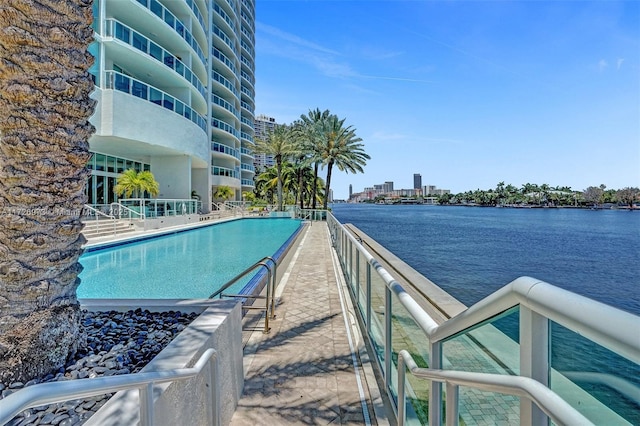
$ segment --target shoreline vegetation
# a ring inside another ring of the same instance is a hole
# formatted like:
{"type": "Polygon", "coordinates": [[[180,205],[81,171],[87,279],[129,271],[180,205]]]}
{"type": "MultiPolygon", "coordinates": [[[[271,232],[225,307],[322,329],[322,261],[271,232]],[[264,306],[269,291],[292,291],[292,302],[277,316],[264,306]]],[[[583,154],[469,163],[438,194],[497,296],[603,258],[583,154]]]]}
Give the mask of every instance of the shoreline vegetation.
{"type": "Polygon", "coordinates": [[[348,202],[393,205],[407,205],[414,204],[437,205],[450,205],[472,207],[527,208],[574,208],[598,210],[609,209],[635,210],[640,209],[640,189],[636,187],[628,187],[617,190],[613,189],[607,189],[605,184],[596,187],[592,186],[582,191],[575,191],[568,187],[551,187],[545,184],[539,186],[534,184],[525,184],[519,189],[512,185],[506,185],[500,181],[495,189],[468,191],[456,194],[446,193],[437,194],[404,196],[395,194],[378,194],[374,197],[352,199],[348,202]]]}

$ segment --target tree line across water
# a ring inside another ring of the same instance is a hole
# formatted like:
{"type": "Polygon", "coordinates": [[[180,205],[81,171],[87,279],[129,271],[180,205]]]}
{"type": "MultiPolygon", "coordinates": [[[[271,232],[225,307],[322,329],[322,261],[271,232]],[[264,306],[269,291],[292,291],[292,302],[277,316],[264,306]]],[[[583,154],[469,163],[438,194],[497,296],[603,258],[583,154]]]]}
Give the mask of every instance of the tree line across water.
{"type": "MultiPolygon", "coordinates": [[[[530,206],[553,207],[597,207],[607,204],[612,204],[631,208],[640,201],[640,189],[636,187],[627,187],[620,189],[607,189],[605,185],[591,186],[581,191],[576,191],[566,186],[553,187],[547,184],[540,185],[528,183],[524,184],[520,188],[500,181],[494,189],[483,190],[479,189],[453,194],[449,193],[438,195],[437,202],[442,205],[468,205],[491,206],[530,206]]],[[[373,200],[374,203],[383,200],[385,196],[380,196],[373,200]]]]}

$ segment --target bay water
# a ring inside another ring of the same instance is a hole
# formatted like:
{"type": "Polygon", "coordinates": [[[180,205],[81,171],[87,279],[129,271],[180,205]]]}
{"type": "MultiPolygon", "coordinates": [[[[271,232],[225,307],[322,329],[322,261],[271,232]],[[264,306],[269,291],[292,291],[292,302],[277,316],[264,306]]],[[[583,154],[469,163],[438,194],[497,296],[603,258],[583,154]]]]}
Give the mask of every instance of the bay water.
{"type": "Polygon", "coordinates": [[[468,306],[473,304],[520,276],[531,276],[565,289],[635,314],[640,316],[640,211],[614,210],[484,208],[476,207],[408,205],[333,204],[333,214],[342,223],[352,223],[443,289],[468,306]]]}

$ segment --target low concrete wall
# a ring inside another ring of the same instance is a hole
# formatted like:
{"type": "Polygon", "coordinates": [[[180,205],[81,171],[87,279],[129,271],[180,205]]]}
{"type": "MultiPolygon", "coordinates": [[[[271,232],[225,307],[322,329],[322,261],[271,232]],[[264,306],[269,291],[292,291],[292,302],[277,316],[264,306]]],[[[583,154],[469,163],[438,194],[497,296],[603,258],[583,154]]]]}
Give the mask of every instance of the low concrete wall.
{"type": "MultiPolygon", "coordinates": [[[[141,301],[123,300],[82,300],[83,308],[91,310],[114,310],[123,311],[140,308],[152,311],[177,310],[185,312],[203,312],[159,354],[144,368],[142,372],[159,371],[193,366],[207,349],[212,348],[217,351],[218,366],[215,385],[220,399],[220,418],[223,425],[229,424],[241,395],[244,384],[241,319],[241,305],[233,300],[192,300],[188,301],[150,300],[141,301]]],[[[166,384],[157,385],[154,390],[154,425],[210,425],[208,417],[210,401],[208,399],[209,372],[206,366],[199,375],[192,379],[166,384]]],[[[84,424],[89,426],[118,425],[136,425],[139,421],[139,396],[137,390],[117,392],[102,408],[84,424]]]]}
{"type": "Polygon", "coordinates": [[[143,222],[144,230],[161,229],[167,227],[192,224],[197,224],[199,221],[199,214],[188,214],[186,215],[163,216],[156,218],[148,218],[143,222]]]}

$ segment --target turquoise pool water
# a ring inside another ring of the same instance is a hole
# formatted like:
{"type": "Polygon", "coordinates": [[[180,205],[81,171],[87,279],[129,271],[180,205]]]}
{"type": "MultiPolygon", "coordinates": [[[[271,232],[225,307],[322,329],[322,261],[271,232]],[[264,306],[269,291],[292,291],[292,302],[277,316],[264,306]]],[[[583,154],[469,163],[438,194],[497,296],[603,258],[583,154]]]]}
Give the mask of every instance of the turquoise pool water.
{"type": "MultiPolygon", "coordinates": [[[[244,219],[221,223],[197,229],[85,253],[79,260],[85,269],[80,275],[81,283],[77,291],[78,298],[144,298],[175,299],[206,298],[217,289],[241,272],[265,256],[273,256],[301,226],[300,220],[280,218],[244,219]]],[[[253,273],[230,288],[230,292],[239,292],[247,283],[253,273]]]]}

